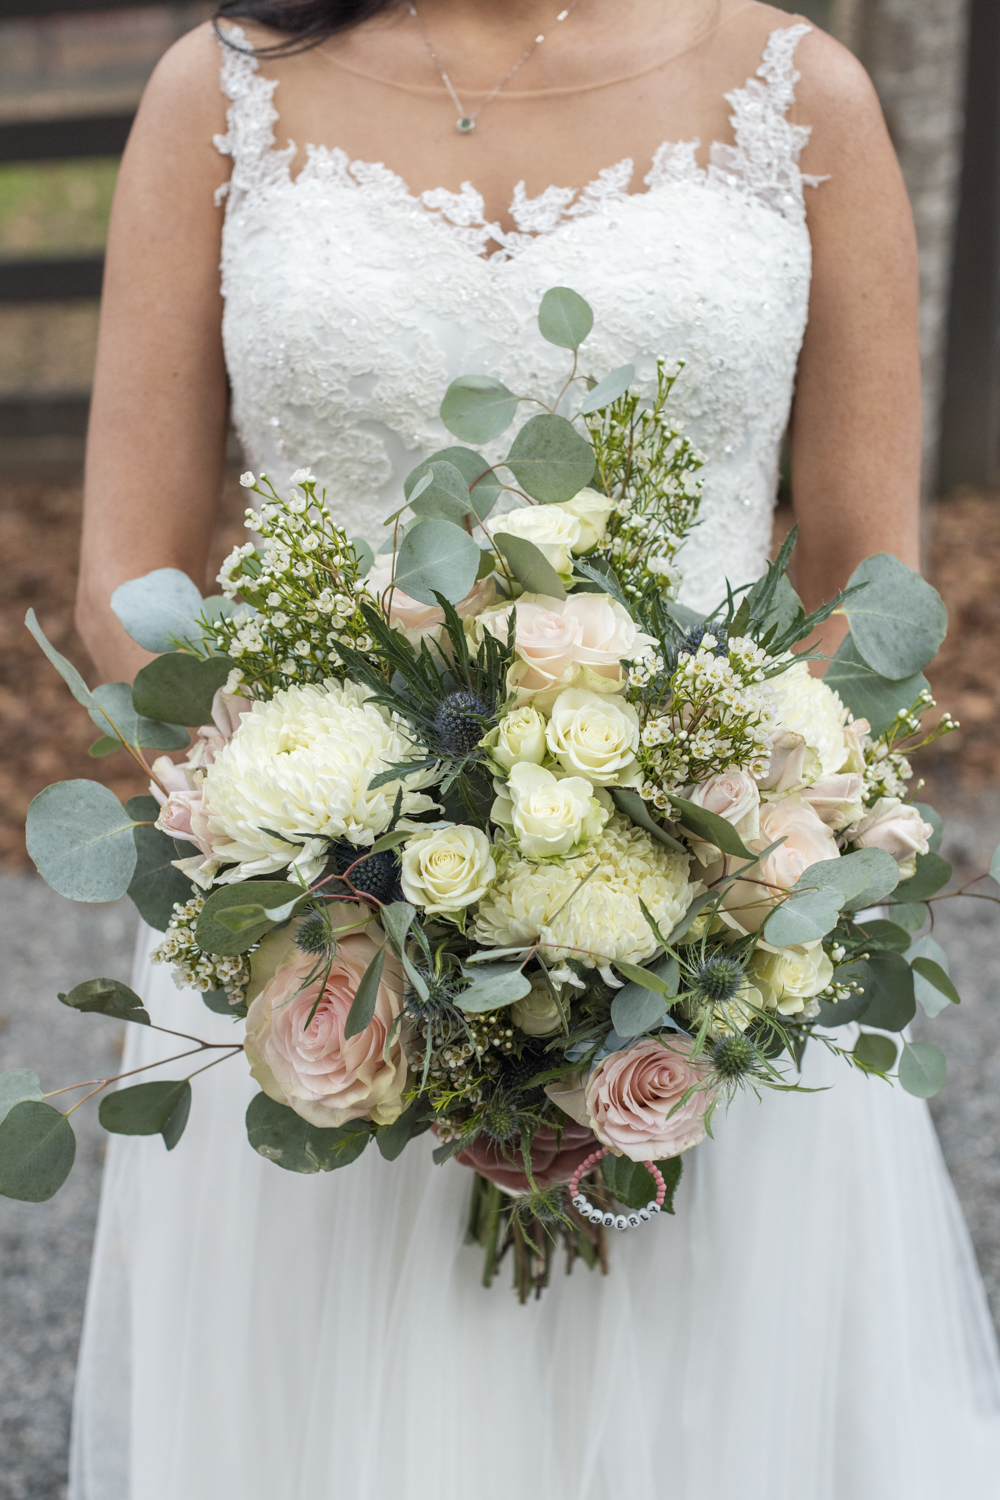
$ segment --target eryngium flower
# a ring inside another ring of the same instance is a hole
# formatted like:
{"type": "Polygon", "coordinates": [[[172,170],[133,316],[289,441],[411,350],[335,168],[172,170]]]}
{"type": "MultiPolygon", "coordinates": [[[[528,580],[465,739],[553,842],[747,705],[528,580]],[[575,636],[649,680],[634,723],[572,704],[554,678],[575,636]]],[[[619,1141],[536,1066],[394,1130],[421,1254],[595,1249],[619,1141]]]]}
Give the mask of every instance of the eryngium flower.
{"type": "Polygon", "coordinates": [[[328,840],[346,839],[365,848],[390,824],[397,791],[402,791],[401,814],[413,815],[437,805],[418,789],[434,783],[434,769],[415,772],[370,791],[370,781],[392,764],[415,758],[421,752],[403,720],[371,702],[365,687],[331,682],[288,687],[269,701],[257,701],[208,770],[204,785],[212,852],[193,876],[207,885],[221,866],[228,866],[218,878],[224,884],[279,870],[292,863],[306,880],[316,879],[327,859],[328,840]]]}

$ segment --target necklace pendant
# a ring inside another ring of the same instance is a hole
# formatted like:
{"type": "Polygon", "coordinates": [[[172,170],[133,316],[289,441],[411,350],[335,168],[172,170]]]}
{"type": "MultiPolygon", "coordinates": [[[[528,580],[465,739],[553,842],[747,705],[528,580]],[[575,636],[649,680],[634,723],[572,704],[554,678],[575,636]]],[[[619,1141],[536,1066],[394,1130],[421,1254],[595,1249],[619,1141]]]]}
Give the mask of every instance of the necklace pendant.
{"type": "Polygon", "coordinates": [[[468,116],[461,116],[456,123],[456,127],[459,133],[466,134],[472,132],[475,127],[475,122],[473,118],[468,116]]]}

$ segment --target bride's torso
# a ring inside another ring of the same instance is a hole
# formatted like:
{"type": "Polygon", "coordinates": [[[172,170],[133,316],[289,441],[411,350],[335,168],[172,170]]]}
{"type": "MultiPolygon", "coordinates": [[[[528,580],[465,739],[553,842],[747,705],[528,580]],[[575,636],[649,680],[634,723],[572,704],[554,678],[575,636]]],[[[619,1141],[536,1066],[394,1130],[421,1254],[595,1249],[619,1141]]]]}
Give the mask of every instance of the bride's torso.
{"type": "Polygon", "coordinates": [[[516,391],[556,390],[566,375],[566,354],[541,340],[534,320],[541,294],[552,285],[570,285],[592,304],[597,320],[584,348],[584,367],[598,377],[629,360],[649,391],[658,357],[686,362],[672,401],[676,417],[707,458],[702,523],[682,553],[685,600],[698,607],[715,604],[724,577],[741,583],[759,574],[768,551],[778,460],[807,312],[811,257],[798,156],[808,132],[788,120],[795,80],[794,49],[809,27],[793,25],[771,32],[756,77],[727,93],[733,140],[700,154],[698,141],[662,144],[645,172],[628,159],[609,164],[581,191],[553,185],[532,195],[519,183],[507,216],[488,212],[475,184],[412,193],[400,175],[379,163],[352,160],[337,145],[308,146],[304,163],[293,173],[297,147],[275,147],[275,80],[264,77],[252,55],[224,49],[222,83],[230,102],[228,134],[216,143],[234,158],[223,239],[224,337],[236,422],[250,466],[281,485],[300,466],[309,466],[326,487],[329,507],[351,532],[379,542],[382,518],[399,505],[402,479],[427,453],[451,442],[437,414],[448,381],[463,373],[492,373],[516,391]]]}

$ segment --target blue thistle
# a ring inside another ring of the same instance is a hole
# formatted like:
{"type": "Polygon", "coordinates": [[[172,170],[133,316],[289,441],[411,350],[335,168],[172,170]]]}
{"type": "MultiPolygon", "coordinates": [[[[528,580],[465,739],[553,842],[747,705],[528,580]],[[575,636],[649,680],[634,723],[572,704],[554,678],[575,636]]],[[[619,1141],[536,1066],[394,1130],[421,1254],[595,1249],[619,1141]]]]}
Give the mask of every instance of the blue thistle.
{"type": "Polygon", "coordinates": [[[449,694],[438,706],[433,723],[444,749],[456,755],[466,755],[476,747],[486,731],[485,721],[493,717],[493,706],[472,689],[465,688],[449,694]]]}

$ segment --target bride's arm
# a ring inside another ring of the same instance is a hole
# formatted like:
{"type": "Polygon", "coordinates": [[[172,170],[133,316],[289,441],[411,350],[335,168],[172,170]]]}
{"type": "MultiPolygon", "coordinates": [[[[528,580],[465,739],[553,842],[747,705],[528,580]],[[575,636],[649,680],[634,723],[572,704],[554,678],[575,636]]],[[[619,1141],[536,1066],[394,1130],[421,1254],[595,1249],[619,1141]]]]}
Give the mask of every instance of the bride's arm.
{"type": "Polygon", "coordinates": [[[117,584],[159,567],[179,567],[202,586],[223,473],[228,397],[222,346],[219,269],[222,210],[213,205],[213,192],[227,176],[227,164],[212,145],[213,134],[225,129],[224,101],[218,87],[219,51],[210,27],[203,27],[185,37],[163,58],[145,93],[121,164],[110,227],[86,469],[84,524],[76,624],[104,680],[129,680],[149,656],[128,639],[107,602],[117,584]]]}
{"type": "MultiPolygon", "coordinates": [[[[816,31],[801,42],[796,61],[802,73],[796,115],[814,131],[800,162],[805,173],[829,174],[829,180],[805,191],[814,260],[808,327],[800,359],[791,431],[792,489],[799,534],[795,565],[796,584],[807,607],[815,607],[845,584],[857,563],[868,554],[888,550],[918,568],[921,426],[918,333],[918,279],[915,236],[904,184],[873,87],[855,58],[830,38],[816,31]]],[[[844,622],[833,620],[825,637],[831,651],[843,633],[844,622]]]]}

